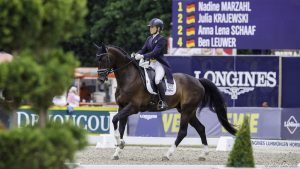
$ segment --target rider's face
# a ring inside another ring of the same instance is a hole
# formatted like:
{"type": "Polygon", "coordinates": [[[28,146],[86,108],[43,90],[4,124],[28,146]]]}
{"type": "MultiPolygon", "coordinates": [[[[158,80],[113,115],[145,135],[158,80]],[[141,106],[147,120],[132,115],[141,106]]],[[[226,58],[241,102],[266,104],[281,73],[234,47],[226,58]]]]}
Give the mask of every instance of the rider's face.
{"type": "Polygon", "coordinates": [[[150,26],[150,34],[155,34],[156,33],[158,28],[155,26],[150,26]]]}

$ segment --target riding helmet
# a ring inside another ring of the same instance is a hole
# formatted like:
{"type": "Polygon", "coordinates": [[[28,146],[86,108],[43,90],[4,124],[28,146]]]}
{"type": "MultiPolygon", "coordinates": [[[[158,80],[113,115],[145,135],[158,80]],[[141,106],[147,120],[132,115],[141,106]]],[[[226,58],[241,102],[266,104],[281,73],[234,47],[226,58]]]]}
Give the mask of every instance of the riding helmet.
{"type": "Polygon", "coordinates": [[[163,30],[164,26],[164,25],[163,21],[157,18],[153,18],[153,20],[152,18],[148,25],[149,26],[155,26],[160,28],[160,30],[163,30]]]}

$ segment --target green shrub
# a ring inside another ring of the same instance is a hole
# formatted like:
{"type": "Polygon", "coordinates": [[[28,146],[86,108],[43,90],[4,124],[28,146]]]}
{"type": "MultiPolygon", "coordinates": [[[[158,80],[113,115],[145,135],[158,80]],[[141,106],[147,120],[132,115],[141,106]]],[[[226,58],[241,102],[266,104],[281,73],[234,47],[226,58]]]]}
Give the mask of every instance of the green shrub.
{"type": "Polygon", "coordinates": [[[254,161],[252,148],[250,134],[249,122],[249,118],[247,116],[244,120],[243,124],[239,131],[237,133],[236,138],[232,151],[230,152],[227,164],[227,167],[255,167],[254,161]]]}
{"type": "Polygon", "coordinates": [[[43,129],[33,127],[29,127],[14,129],[10,131],[5,131],[0,134],[0,169],[4,168],[17,169],[42,169],[62,169],[67,168],[64,163],[73,161],[76,151],[83,149],[87,144],[85,131],[75,126],[68,124],[58,125],[60,124],[52,124],[43,129]]]}
{"type": "Polygon", "coordinates": [[[5,126],[1,121],[0,119],[0,121],[0,131],[3,130],[7,129],[6,128],[5,126]]]}

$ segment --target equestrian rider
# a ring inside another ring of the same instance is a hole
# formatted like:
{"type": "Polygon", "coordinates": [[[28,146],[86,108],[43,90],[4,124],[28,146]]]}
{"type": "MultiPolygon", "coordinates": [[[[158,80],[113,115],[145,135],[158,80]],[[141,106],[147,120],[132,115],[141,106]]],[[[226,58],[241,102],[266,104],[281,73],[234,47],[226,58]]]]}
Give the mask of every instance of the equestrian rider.
{"type": "Polygon", "coordinates": [[[157,85],[159,98],[158,107],[159,110],[164,110],[168,108],[168,106],[165,99],[165,94],[163,85],[162,80],[165,75],[166,75],[168,83],[173,84],[171,67],[167,61],[164,56],[164,51],[166,46],[167,40],[160,34],[162,31],[164,27],[164,25],[163,21],[157,18],[154,18],[149,22],[148,27],[149,27],[151,36],[148,37],[144,45],[141,50],[138,51],[137,54],[133,55],[134,56],[136,60],[144,59],[146,60],[150,60],[150,67],[152,67],[155,71],[155,84],[157,85]]]}

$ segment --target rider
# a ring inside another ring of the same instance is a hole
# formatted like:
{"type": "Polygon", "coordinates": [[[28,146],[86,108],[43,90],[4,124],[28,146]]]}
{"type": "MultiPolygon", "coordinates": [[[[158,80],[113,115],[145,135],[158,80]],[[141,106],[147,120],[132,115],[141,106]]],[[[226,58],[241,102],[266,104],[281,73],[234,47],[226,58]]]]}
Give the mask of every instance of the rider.
{"type": "Polygon", "coordinates": [[[160,100],[158,104],[158,108],[159,110],[163,110],[168,108],[168,106],[165,100],[165,96],[164,89],[162,81],[163,77],[166,75],[168,83],[174,84],[173,83],[171,69],[170,65],[164,57],[164,52],[166,45],[167,41],[166,40],[161,34],[162,31],[164,27],[164,25],[163,21],[157,18],[154,18],[149,22],[148,27],[149,27],[151,36],[148,37],[144,45],[141,50],[137,52],[134,56],[136,60],[144,59],[146,60],[150,60],[150,67],[152,67],[155,71],[155,84],[157,85],[158,89],[159,98],[160,100]]]}

